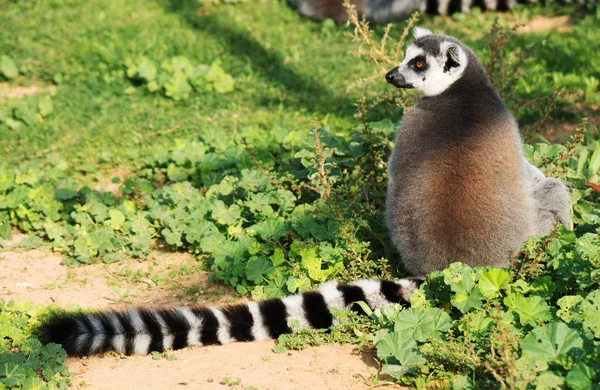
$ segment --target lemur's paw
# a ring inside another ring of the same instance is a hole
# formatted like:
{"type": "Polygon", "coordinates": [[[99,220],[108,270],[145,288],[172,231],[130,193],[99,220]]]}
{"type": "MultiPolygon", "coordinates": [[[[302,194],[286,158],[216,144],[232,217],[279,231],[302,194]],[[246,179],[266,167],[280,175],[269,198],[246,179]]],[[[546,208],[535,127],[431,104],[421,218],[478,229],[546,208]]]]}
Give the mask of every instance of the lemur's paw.
{"type": "Polygon", "coordinates": [[[568,191],[569,192],[573,192],[573,184],[570,182],[566,180],[561,180],[563,184],[564,184],[568,191]]]}

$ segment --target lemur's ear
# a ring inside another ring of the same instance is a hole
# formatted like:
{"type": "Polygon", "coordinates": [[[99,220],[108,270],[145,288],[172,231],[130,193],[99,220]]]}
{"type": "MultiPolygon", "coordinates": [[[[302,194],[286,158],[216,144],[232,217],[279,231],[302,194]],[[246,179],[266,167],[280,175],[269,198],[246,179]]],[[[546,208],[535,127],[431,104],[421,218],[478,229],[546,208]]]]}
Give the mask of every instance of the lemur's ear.
{"type": "Polygon", "coordinates": [[[419,27],[415,27],[413,30],[413,35],[415,39],[418,39],[424,36],[434,34],[428,29],[419,27]]]}
{"type": "Polygon", "coordinates": [[[452,68],[456,68],[461,65],[460,58],[460,48],[455,44],[451,43],[444,48],[443,46],[442,50],[444,54],[445,60],[444,68],[443,69],[444,73],[452,70],[452,68]]]}

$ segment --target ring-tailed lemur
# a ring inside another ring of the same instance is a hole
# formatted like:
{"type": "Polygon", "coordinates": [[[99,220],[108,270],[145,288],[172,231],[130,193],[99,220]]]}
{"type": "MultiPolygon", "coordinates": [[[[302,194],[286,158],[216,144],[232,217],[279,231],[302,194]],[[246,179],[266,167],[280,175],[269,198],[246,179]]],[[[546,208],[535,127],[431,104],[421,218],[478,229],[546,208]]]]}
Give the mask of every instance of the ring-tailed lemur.
{"type": "Polygon", "coordinates": [[[548,235],[558,218],[568,227],[571,220],[568,189],[562,181],[546,177],[524,157],[517,123],[489,82],[484,69],[473,52],[455,38],[433,34],[428,30],[416,28],[414,43],[408,47],[404,60],[386,75],[386,81],[399,88],[413,88],[424,95],[421,101],[406,111],[399,128],[395,147],[388,165],[389,181],[386,204],[386,218],[393,242],[400,252],[405,269],[413,275],[422,275],[445,268],[452,262],[460,261],[471,266],[508,266],[511,251],[517,252],[531,235],[548,235]]]}
{"type": "MultiPolygon", "coordinates": [[[[537,2],[537,0],[420,0],[349,0],[350,4],[355,5],[360,18],[364,17],[369,21],[375,23],[385,23],[402,20],[408,17],[415,11],[446,15],[456,12],[469,12],[471,8],[476,6],[485,10],[500,11],[512,9],[519,2],[528,4],[537,2]]],[[[345,23],[349,17],[343,4],[345,0],[287,0],[289,5],[297,10],[304,16],[314,20],[321,21],[328,18],[340,23],[345,23]]],[[[594,4],[598,0],[560,0],[561,3],[594,4]]]]}
{"type": "Polygon", "coordinates": [[[363,311],[359,306],[350,307],[353,302],[364,301],[372,310],[396,303],[407,306],[411,295],[422,283],[421,279],[411,278],[392,281],[378,280],[361,280],[345,284],[332,281],[322,284],[318,290],[276,299],[226,306],[222,308],[210,307],[179,307],[168,309],[136,309],[90,313],[55,313],[39,328],[42,342],[60,344],[70,356],[84,356],[103,352],[110,349],[127,354],[147,354],[153,351],[161,352],[167,349],[179,349],[193,345],[225,344],[236,341],[269,340],[294,331],[289,324],[295,322],[298,328],[327,328],[335,324],[336,320],[331,313],[331,309],[363,311]]]}

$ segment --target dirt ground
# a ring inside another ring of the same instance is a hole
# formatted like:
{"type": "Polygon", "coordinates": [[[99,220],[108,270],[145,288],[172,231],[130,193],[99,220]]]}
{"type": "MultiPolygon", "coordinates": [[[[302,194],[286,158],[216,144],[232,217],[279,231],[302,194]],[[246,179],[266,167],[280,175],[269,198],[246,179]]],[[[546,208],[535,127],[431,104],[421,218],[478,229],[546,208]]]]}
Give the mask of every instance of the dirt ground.
{"type": "MultiPolygon", "coordinates": [[[[377,362],[369,354],[357,355],[351,346],[328,345],[280,354],[273,353],[274,341],[267,342],[235,343],[223,346],[198,347],[169,352],[176,360],[161,359],[155,360],[150,356],[125,357],[110,353],[86,358],[68,358],[66,364],[75,375],[72,379],[74,388],[97,389],[165,389],[178,388],[201,389],[237,388],[242,389],[366,389],[373,385],[372,376],[377,370],[377,362]]],[[[146,269],[153,259],[142,262],[129,261],[107,265],[98,264],[72,268],[61,265],[62,255],[42,250],[23,251],[15,250],[1,250],[0,255],[0,297],[17,301],[28,301],[43,305],[74,306],[112,309],[132,305],[156,306],[191,304],[194,297],[185,296],[171,285],[158,287],[149,280],[128,283],[124,281],[123,270],[146,269]],[[128,288],[126,299],[119,299],[119,294],[128,288]]],[[[187,286],[197,286],[199,303],[224,304],[239,300],[234,293],[222,286],[215,287],[208,282],[208,273],[200,271],[177,279],[176,285],[183,289],[187,286]]],[[[174,269],[191,260],[187,254],[157,254],[160,260],[152,270],[160,272],[160,267],[174,269]]],[[[12,242],[18,242],[23,236],[16,236],[12,242]]],[[[388,388],[400,388],[389,384],[388,388]]]]}

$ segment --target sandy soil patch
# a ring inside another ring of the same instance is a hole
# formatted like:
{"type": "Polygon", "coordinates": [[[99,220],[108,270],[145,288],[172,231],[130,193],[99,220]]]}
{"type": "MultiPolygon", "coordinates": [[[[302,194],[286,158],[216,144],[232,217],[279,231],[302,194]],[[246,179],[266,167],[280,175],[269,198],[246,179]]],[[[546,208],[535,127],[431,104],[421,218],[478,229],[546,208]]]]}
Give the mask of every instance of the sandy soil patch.
{"type": "Polygon", "coordinates": [[[546,17],[539,15],[533,18],[526,23],[521,27],[517,30],[521,33],[538,33],[547,31],[555,29],[559,32],[567,32],[572,30],[572,27],[569,16],[546,17]]]}
{"type": "MultiPolygon", "coordinates": [[[[272,353],[274,341],[263,342],[235,343],[223,346],[200,347],[168,352],[177,360],[155,359],[150,356],[121,357],[111,353],[101,356],[67,359],[67,366],[76,375],[71,379],[75,388],[96,389],[167,389],[178,388],[201,389],[249,388],[264,389],[369,389],[369,379],[376,371],[377,364],[371,356],[354,354],[352,346],[327,345],[281,354],[272,353]],[[221,383],[228,377],[230,384],[221,383]],[[239,380],[240,384],[231,385],[239,380]]],[[[134,296],[128,300],[135,306],[190,305],[194,297],[201,303],[225,304],[241,300],[231,289],[208,282],[208,273],[203,271],[176,278],[175,282],[161,287],[154,285],[152,281],[131,283],[124,281],[123,271],[128,270],[147,269],[150,264],[154,271],[176,269],[195,260],[185,253],[155,253],[149,260],[142,262],[127,261],[108,265],[101,264],[72,268],[61,265],[62,255],[40,250],[25,252],[5,249],[0,255],[0,296],[17,301],[28,301],[44,305],[53,304],[63,307],[74,306],[117,309],[128,305],[122,301],[118,301],[110,285],[122,292],[127,287],[134,296]],[[188,286],[197,286],[199,296],[191,297],[181,293],[188,286]]],[[[17,242],[24,237],[17,235],[11,242],[17,242]]],[[[391,384],[388,388],[400,388],[391,384]]]]}
{"type": "MultiPolygon", "coordinates": [[[[105,264],[95,264],[72,268],[62,265],[62,255],[42,250],[21,251],[9,250],[0,253],[0,296],[17,301],[28,301],[43,305],[57,305],[64,308],[72,305],[97,308],[117,308],[131,305],[136,306],[189,305],[195,300],[206,303],[223,304],[240,299],[231,288],[221,285],[208,283],[208,272],[196,270],[194,274],[170,277],[169,273],[187,265],[191,267],[197,262],[187,253],[154,253],[144,262],[128,260],[121,263],[105,264]],[[168,279],[169,283],[159,287],[148,277],[141,276],[137,282],[127,282],[125,274],[135,272],[139,270],[146,271],[151,268],[152,275],[163,273],[162,279],[168,279]],[[189,287],[194,287],[199,292],[190,296],[184,296],[184,290],[189,287]]],[[[16,235],[11,242],[18,242],[23,236],[16,235]]]]}
{"type": "Polygon", "coordinates": [[[228,377],[229,383],[240,381],[232,388],[283,389],[365,389],[369,387],[362,377],[368,378],[377,370],[371,366],[374,362],[364,362],[360,355],[353,354],[351,346],[326,345],[301,351],[292,351],[282,355],[271,352],[275,342],[235,343],[223,346],[190,348],[171,353],[178,359],[171,361],[165,359],[153,360],[151,356],[133,356],[126,359],[108,356],[102,358],[76,359],[70,358],[67,363],[70,370],[76,373],[73,383],[77,388],[84,380],[87,388],[106,389],[129,388],[160,389],[181,388],[204,389],[220,389],[231,387],[222,383],[228,377]]]}
{"type": "Polygon", "coordinates": [[[50,86],[42,87],[38,85],[22,86],[13,86],[6,82],[0,82],[0,99],[22,99],[23,97],[37,94],[45,92],[55,93],[56,87],[54,86],[50,86]]]}
{"type": "Polygon", "coordinates": [[[123,167],[119,167],[111,170],[103,175],[94,185],[94,189],[100,191],[111,192],[116,196],[120,196],[121,194],[119,190],[120,187],[131,172],[127,169],[123,167]],[[116,183],[113,182],[113,178],[119,178],[120,181],[116,183]]]}

